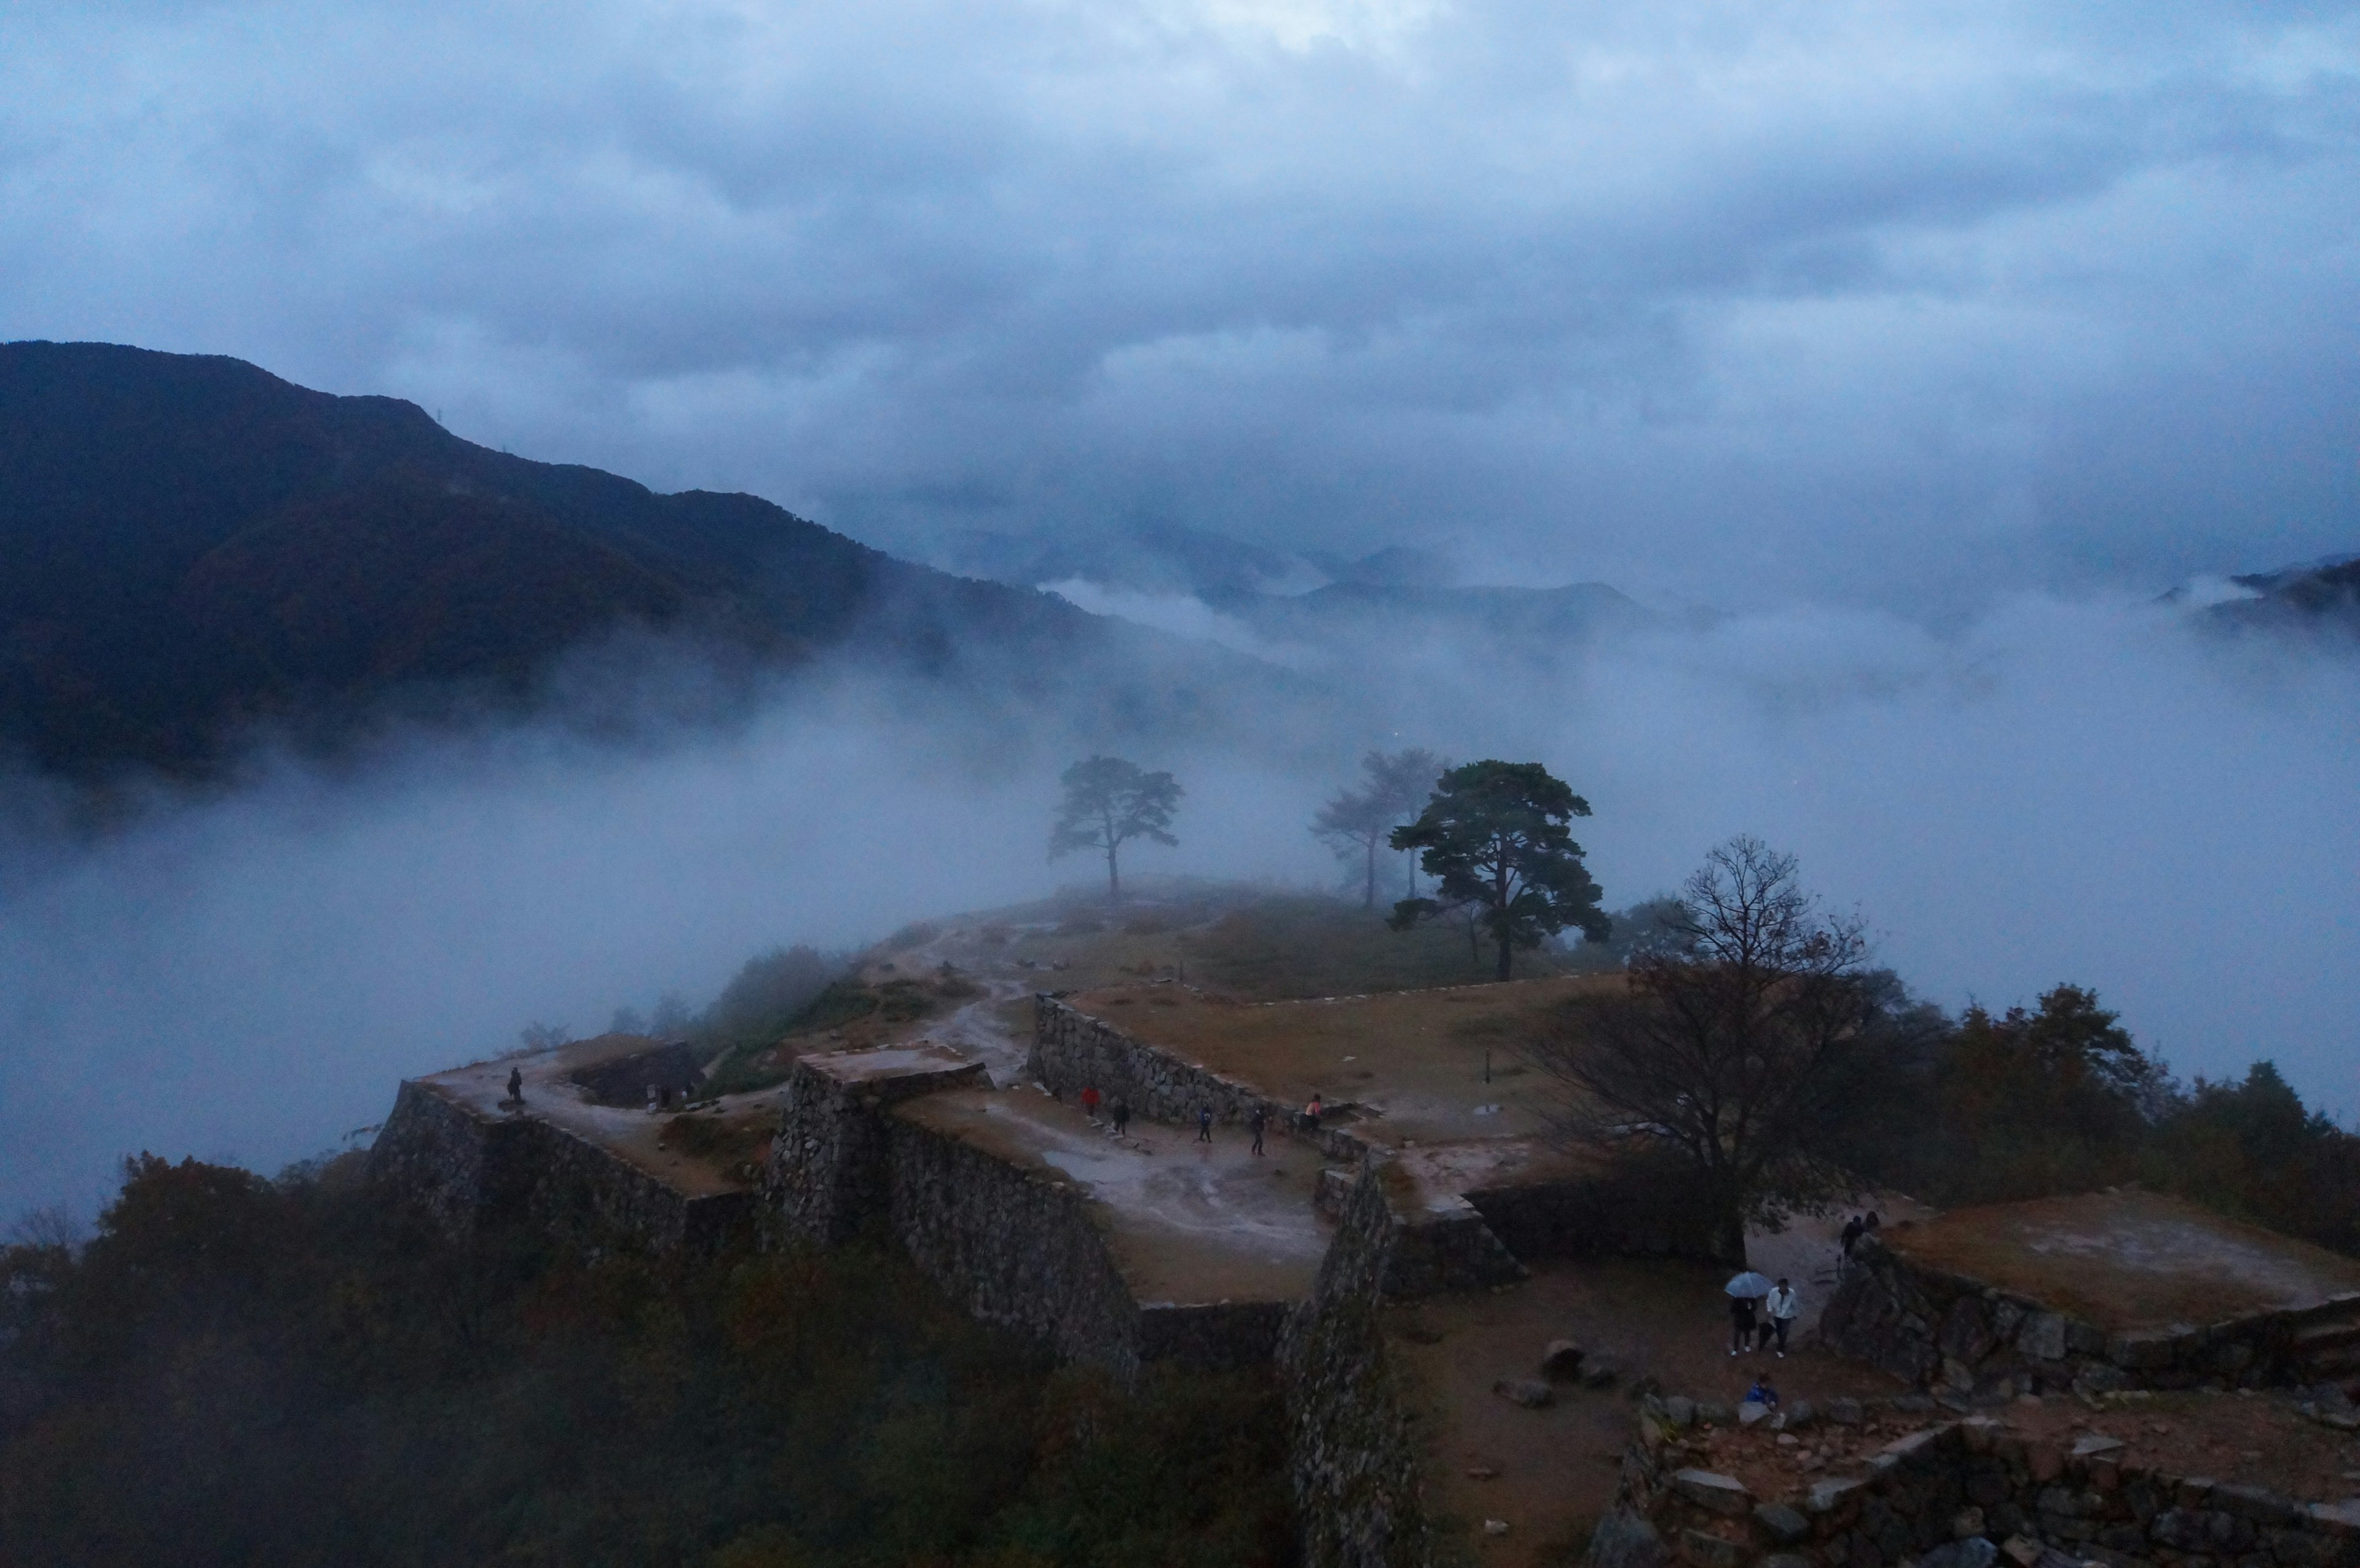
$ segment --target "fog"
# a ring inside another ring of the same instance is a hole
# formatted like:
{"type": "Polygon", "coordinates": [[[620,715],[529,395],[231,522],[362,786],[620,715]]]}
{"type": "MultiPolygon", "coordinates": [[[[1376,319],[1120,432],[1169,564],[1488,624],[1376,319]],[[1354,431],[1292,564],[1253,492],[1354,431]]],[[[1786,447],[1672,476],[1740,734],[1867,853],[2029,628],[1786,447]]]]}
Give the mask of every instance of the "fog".
{"type": "MultiPolygon", "coordinates": [[[[1612,907],[1672,887],[1714,841],[1748,831],[1799,854],[1809,884],[1869,920],[1884,961],[1943,1006],[2023,1001],[2062,979],[2092,985],[2181,1072],[2223,1073],[2271,1055],[2308,1097],[2348,1114],[2360,1004],[2360,905],[2352,824],[2360,821],[2360,669],[2348,648],[2197,637],[2183,613],[2139,602],[2016,596],[1946,637],[1880,614],[1799,608],[1625,639],[1557,670],[1474,668],[1446,646],[1404,649],[1393,668],[1357,669],[1270,723],[1123,750],[1183,779],[1178,849],[1131,846],[1125,867],[1333,887],[1339,869],[1305,826],[1368,746],[1430,745],[1455,757],[1539,757],[1587,796],[1597,813],[1577,832],[1612,907]]],[[[127,1151],[235,1158],[267,1171],[383,1118],[399,1078],[505,1050],[533,1018],[595,1032],[613,1008],[678,990],[700,1005],[753,953],[780,942],[865,943],[912,920],[1031,898],[1098,871],[1043,856],[1056,771],[1096,742],[1051,711],[1011,717],[838,673],[787,684],[746,724],[628,748],[589,742],[554,725],[405,739],[333,772],[281,757],[224,794],[156,797],[111,837],[69,844],[17,811],[0,913],[0,1216],[39,1203],[93,1206],[127,1151]]]]}

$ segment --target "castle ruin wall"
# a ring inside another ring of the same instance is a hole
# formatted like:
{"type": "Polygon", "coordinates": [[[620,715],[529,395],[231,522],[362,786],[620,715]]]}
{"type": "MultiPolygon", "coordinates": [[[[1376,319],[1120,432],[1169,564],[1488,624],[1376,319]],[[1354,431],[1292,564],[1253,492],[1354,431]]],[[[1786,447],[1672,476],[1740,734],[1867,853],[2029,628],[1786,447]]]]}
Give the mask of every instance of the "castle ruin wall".
{"type": "Polygon", "coordinates": [[[2039,1301],[1915,1261],[1871,1236],[1856,1246],[1846,1277],[1822,1315],[1819,1334],[1830,1348],[1918,1384],[1962,1393],[2077,1389],[2092,1394],[2127,1388],[2183,1389],[2207,1385],[2256,1388],[2304,1381],[2299,1352],[2306,1329],[2338,1324],[2360,1312],[2360,1297],[2343,1297],[2300,1310],[2263,1312],[2219,1323],[2114,1333],[2039,1301]]]}

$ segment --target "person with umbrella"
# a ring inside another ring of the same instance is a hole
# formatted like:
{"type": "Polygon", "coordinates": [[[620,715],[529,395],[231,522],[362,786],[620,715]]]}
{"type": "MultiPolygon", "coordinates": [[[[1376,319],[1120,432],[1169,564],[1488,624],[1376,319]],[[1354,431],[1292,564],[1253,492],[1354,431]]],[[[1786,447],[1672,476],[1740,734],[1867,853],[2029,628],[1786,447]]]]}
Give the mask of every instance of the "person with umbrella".
{"type": "Polygon", "coordinates": [[[1733,1356],[1753,1351],[1756,1323],[1756,1302],[1770,1293],[1772,1282],[1757,1272],[1746,1270],[1732,1277],[1724,1289],[1729,1299],[1732,1317],[1732,1341],[1730,1355],[1733,1356]]]}

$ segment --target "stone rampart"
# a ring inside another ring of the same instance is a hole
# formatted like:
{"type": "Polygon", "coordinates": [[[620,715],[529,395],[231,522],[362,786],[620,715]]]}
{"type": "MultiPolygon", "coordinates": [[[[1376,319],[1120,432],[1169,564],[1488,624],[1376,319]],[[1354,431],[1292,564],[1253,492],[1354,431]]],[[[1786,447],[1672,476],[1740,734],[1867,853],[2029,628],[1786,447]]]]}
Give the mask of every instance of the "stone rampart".
{"type": "Polygon", "coordinates": [[[2066,1445],[2028,1440],[1992,1420],[1971,1419],[1904,1435],[1870,1458],[1861,1474],[1817,1480],[1796,1500],[1757,1499],[1734,1477],[1691,1464],[1696,1456],[1672,1443],[1658,1403],[1641,1416],[1646,1440],[1626,1453],[1618,1506],[1593,1535],[1590,1568],[1655,1568],[1672,1557],[1701,1568],[1894,1568],[1914,1561],[1924,1568],[2072,1568],[2092,1562],[2112,1568],[2353,1568],[2360,1564],[2360,1504],[2303,1504],[2255,1487],[2158,1473],[2124,1461],[2122,1444],[2093,1435],[2066,1445]]]}
{"type": "Polygon", "coordinates": [[[1316,1134],[1303,1133],[1296,1121],[1302,1108],[1275,1100],[1252,1085],[1182,1059],[1072,1007],[1057,996],[1036,995],[1035,1039],[1028,1059],[1029,1074],[1063,1099],[1095,1085],[1108,1100],[1125,1099],[1136,1116],[1173,1124],[1192,1123],[1200,1106],[1211,1106],[1218,1123],[1243,1125],[1259,1106],[1273,1129],[1286,1128],[1317,1145],[1328,1160],[1356,1164],[1367,1151],[1366,1143],[1340,1127],[1325,1126],[1316,1134]]]}
{"type": "Polygon", "coordinates": [[[719,1247],[752,1213],[752,1195],[745,1192],[685,1194],[595,1141],[530,1114],[487,1114],[423,1081],[406,1081],[370,1152],[369,1173],[422,1204],[453,1236],[500,1225],[528,1223],[551,1234],[595,1242],[618,1237],[655,1250],[719,1247]]]}
{"type": "Polygon", "coordinates": [[[1124,1279],[1101,1225],[1105,1216],[1087,1191],[1055,1170],[1014,1161],[894,1111],[924,1094],[989,1085],[983,1064],[934,1051],[849,1052],[803,1058],[790,1081],[764,1183],[766,1236],[819,1246],[840,1245],[866,1232],[900,1246],[925,1275],[975,1318],[1030,1333],[1066,1359],[1101,1366],[1128,1380],[1151,1361],[1170,1360],[1207,1369],[1268,1366],[1288,1306],[1275,1301],[1140,1302],[1124,1279]]]}
{"type": "Polygon", "coordinates": [[[1387,1357],[1381,1321],[1391,1256],[1401,1232],[1383,1179],[1365,1166],[1345,1203],[1341,1224],[1311,1296],[1288,1319],[1277,1350],[1281,1386],[1288,1419],[1291,1478],[1299,1511],[1306,1568],[1423,1568],[1432,1558],[1411,1403],[1387,1357]]]}
{"type": "Polygon", "coordinates": [[[2221,1323],[2114,1333],[2023,1296],[1923,1264],[1869,1236],[1857,1246],[1845,1280],[1826,1308],[1819,1332],[1830,1347],[1923,1386],[2005,1394],[2070,1388],[2092,1394],[2125,1388],[2259,1388],[2306,1381],[2303,1352],[2310,1343],[2343,1332],[2360,1317],[2360,1298],[2344,1297],[2296,1311],[2264,1312],[2221,1323]]]}

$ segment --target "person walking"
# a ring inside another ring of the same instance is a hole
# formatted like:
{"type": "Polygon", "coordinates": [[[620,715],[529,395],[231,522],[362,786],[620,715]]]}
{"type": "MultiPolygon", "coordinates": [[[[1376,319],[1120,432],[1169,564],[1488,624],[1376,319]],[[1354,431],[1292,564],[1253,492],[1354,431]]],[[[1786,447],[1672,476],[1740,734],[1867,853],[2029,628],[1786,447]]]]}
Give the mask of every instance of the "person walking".
{"type": "Polygon", "coordinates": [[[1198,1132],[1196,1141],[1208,1144],[1212,1141],[1210,1135],[1213,1119],[1213,1112],[1209,1105],[1201,1105],[1197,1114],[1198,1132]]]}
{"type": "Polygon", "coordinates": [[[521,1105],[523,1099],[522,1091],[523,1084],[519,1067],[513,1066],[508,1080],[508,1096],[510,1101],[521,1105]]]}
{"type": "Polygon", "coordinates": [[[1098,1119],[1098,1108],[1101,1101],[1100,1092],[1092,1084],[1085,1087],[1080,1095],[1080,1103],[1087,1120],[1095,1125],[1098,1119]]]}
{"type": "Polygon", "coordinates": [[[1114,1134],[1119,1138],[1126,1135],[1131,1113],[1127,1101],[1119,1096],[1110,1105],[1110,1115],[1114,1134]]]}
{"type": "Polygon", "coordinates": [[[1762,1331],[1765,1338],[1775,1332],[1777,1357],[1785,1358],[1793,1324],[1799,1313],[1799,1297],[1786,1278],[1781,1276],[1765,1300],[1767,1320],[1762,1331]]]}
{"type": "Polygon", "coordinates": [[[1264,1145],[1264,1134],[1268,1117],[1266,1108],[1257,1103],[1249,1119],[1249,1124],[1251,1134],[1251,1155],[1262,1156],[1265,1153],[1264,1145]]]}
{"type": "Polygon", "coordinates": [[[1305,1130],[1315,1134],[1318,1131],[1324,1110],[1322,1096],[1316,1092],[1306,1108],[1303,1116],[1305,1130]]]}
{"type": "Polygon", "coordinates": [[[1751,1352],[1756,1320],[1755,1297],[1737,1295],[1730,1298],[1732,1335],[1730,1355],[1733,1356],[1751,1352]]]}

